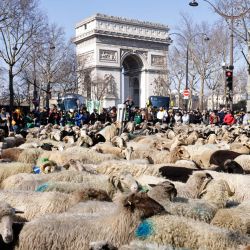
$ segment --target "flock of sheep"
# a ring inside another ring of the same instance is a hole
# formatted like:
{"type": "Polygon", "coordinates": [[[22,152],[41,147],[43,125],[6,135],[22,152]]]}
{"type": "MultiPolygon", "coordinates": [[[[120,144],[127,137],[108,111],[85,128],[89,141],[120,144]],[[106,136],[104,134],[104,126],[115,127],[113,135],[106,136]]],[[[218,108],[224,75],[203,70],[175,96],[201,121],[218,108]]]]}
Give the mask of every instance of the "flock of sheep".
{"type": "Polygon", "coordinates": [[[0,132],[0,249],[39,250],[86,250],[116,249],[125,250],[199,250],[246,250],[250,248],[250,128],[237,126],[212,127],[201,125],[183,125],[170,128],[164,124],[142,124],[140,128],[135,128],[134,124],[129,122],[120,134],[119,123],[103,125],[97,122],[89,127],[61,127],[49,125],[30,129],[26,137],[12,134],[7,138],[0,132]]]}

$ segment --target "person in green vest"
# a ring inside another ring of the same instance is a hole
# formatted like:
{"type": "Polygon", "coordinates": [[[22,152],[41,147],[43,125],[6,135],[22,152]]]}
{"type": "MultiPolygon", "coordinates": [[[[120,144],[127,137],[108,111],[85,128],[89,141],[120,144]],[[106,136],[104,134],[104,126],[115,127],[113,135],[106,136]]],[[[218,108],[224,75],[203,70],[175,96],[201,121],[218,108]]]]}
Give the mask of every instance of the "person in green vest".
{"type": "Polygon", "coordinates": [[[137,107],[135,107],[134,114],[134,121],[136,125],[141,123],[142,121],[142,117],[140,109],[137,107]]]}

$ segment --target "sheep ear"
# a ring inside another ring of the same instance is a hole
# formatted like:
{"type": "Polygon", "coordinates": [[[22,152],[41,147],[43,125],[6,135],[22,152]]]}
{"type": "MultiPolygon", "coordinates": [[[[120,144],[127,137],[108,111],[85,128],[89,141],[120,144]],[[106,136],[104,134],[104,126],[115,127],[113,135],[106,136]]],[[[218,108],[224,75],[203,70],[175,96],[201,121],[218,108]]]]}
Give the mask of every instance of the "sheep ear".
{"type": "Polygon", "coordinates": [[[15,215],[16,214],[23,214],[25,212],[14,208],[15,215]]]}
{"type": "Polygon", "coordinates": [[[155,184],[148,184],[150,187],[154,187],[158,185],[155,184]]]}
{"type": "Polygon", "coordinates": [[[206,173],[206,178],[210,179],[214,179],[213,178],[209,173],[206,173]]]}
{"type": "Polygon", "coordinates": [[[114,187],[118,188],[119,184],[120,183],[119,178],[116,177],[118,176],[110,176],[109,181],[114,187]]]}

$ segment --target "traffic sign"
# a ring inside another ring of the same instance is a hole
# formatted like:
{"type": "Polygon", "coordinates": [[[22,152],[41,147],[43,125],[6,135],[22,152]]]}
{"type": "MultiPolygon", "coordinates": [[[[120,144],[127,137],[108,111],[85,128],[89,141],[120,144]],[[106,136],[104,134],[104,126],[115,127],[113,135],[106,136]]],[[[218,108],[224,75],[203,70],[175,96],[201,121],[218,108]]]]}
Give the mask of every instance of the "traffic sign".
{"type": "Polygon", "coordinates": [[[183,96],[185,97],[189,97],[190,93],[188,89],[185,89],[183,92],[183,96]]]}

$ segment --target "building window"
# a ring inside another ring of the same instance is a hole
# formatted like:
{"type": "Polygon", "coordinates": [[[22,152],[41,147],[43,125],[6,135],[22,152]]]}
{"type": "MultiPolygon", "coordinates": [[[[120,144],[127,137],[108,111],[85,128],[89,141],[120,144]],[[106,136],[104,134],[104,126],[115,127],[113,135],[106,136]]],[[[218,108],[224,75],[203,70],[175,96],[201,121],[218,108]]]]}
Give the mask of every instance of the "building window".
{"type": "Polygon", "coordinates": [[[86,31],[87,27],[87,24],[84,24],[84,28],[86,31]]]}

